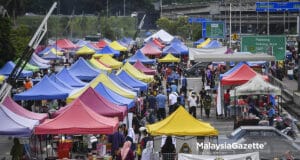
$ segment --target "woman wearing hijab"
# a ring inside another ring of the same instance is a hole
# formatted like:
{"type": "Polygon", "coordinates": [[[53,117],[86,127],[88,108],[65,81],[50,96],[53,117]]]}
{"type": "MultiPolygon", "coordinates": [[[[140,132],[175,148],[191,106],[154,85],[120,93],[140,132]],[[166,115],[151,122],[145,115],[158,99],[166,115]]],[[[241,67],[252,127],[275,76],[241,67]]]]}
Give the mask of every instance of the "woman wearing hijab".
{"type": "Polygon", "coordinates": [[[123,145],[123,146],[120,151],[120,155],[119,153],[116,159],[117,160],[134,160],[134,156],[133,151],[129,148],[131,148],[131,144],[132,144],[130,141],[126,141],[123,145]]]}
{"type": "Polygon", "coordinates": [[[147,141],[146,148],[142,151],[142,155],[141,160],[147,160],[151,159],[151,155],[153,152],[153,141],[147,141]]]}
{"type": "Polygon", "coordinates": [[[172,137],[170,136],[169,135],[166,139],[165,144],[162,146],[161,151],[163,159],[164,160],[175,160],[175,156],[176,150],[174,144],[172,142],[172,137]]]}

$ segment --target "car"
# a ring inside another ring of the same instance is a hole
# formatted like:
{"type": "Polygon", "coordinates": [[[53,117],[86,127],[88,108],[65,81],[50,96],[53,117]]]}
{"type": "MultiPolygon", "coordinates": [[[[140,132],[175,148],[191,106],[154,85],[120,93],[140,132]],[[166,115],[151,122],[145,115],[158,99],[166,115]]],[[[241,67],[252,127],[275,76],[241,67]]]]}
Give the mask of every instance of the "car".
{"type": "Polygon", "coordinates": [[[186,69],[184,69],[184,72],[187,76],[188,77],[200,76],[200,71],[201,69],[205,69],[210,63],[211,65],[211,62],[199,62],[190,67],[186,69]]]}

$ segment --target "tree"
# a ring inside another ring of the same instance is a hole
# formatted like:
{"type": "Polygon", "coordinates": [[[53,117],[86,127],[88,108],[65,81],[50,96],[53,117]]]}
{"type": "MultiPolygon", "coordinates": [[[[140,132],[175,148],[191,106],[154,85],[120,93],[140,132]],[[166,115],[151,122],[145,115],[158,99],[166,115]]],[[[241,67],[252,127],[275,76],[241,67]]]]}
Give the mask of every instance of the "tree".
{"type": "Polygon", "coordinates": [[[15,55],[15,51],[14,47],[10,38],[11,28],[11,23],[9,19],[8,18],[0,17],[0,58],[0,66],[2,66],[8,61],[13,59],[15,55]]]}
{"type": "Polygon", "coordinates": [[[28,27],[24,25],[21,25],[11,30],[10,38],[13,43],[11,44],[14,46],[15,52],[15,58],[19,58],[26,48],[28,43],[29,43],[30,37],[30,32],[29,27],[28,27]]]}

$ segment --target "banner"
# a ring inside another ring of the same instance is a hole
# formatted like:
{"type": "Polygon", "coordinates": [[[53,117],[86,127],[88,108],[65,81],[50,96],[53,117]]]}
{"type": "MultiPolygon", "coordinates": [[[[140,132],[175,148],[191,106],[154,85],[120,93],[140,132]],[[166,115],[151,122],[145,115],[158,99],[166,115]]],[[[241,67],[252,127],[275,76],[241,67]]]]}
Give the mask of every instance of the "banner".
{"type": "Polygon", "coordinates": [[[251,153],[242,154],[228,155],[199,155],[187,154],[179,153],[178,156],[178,160],[259,160],[259,152],[255,152],[251,153]]]}
{"type": "Polygon", "coordinates": [[[227,52],[227,47],[221,47],[219,48],[213,48],[209,49],[211,48],[206,49],[202,48],[189,48],[189,60],[194,60],[198,58],[196,57],[200,57],[206,55],[218,54],[221,55],[225,54],[226,50],[227,52]]]}

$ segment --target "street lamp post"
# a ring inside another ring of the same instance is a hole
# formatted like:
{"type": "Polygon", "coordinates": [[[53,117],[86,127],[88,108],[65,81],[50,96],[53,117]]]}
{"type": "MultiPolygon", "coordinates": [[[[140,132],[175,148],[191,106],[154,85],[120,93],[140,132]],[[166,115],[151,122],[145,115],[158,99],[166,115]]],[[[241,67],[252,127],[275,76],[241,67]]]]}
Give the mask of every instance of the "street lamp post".
{"type": "Polygon", "coordinates": [[[297,52],[298,52],[297,60],[298,62],[298,68],[297,73],[294,74],[297,74],[297,80],[298,84],[297,82],[298,85],[297,90],[300,91],[300,60],[299,56],[300,52],[300,36],[298,33],[298,36],[296,40],[297,40],[298,46],[297,52]]]}

